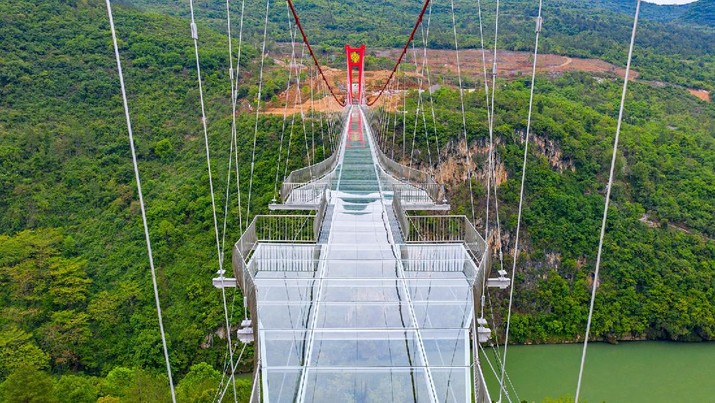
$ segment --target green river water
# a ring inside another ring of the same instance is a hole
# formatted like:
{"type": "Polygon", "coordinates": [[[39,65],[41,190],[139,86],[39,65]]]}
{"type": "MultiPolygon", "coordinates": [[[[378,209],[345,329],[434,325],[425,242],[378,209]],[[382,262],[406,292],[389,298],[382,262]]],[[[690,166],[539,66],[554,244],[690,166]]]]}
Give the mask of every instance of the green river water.
{"type": "MultiPolygon", "coordinates": [[[[630,403],[649,402],[715,402],[715,343],[624,342],[617,345],[598,343],[589,344],[580,402],[626,402],[630,403]]],[[[573,402],[578,375],[582,345],[564,345],[510,346],[508,350],[507,372],[521,401],[540,402],[545,400],[566,398],[573,402]]],[[[498,384],[483,357],[482,366],[490,391],[492,400],[496,401],[498,397],[498,384]]],[[[495,363],[494,351],[486,347],[490,360],[495,363]]]]}

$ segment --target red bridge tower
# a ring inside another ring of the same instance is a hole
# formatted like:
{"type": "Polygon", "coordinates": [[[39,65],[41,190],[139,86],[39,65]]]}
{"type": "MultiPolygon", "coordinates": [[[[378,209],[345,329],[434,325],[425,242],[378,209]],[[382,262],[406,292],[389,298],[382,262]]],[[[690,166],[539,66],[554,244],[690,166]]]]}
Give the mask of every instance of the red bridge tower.
{"type": "Polygon", "coordinates": [[[365,101],[364,86],[364,63],[365,45],[363,44],[356,48],[351,47],[346,44],[345,46],[347,61],[347,98],[346,102],[351,102],[354,104],[363,104],[365,101]]]}

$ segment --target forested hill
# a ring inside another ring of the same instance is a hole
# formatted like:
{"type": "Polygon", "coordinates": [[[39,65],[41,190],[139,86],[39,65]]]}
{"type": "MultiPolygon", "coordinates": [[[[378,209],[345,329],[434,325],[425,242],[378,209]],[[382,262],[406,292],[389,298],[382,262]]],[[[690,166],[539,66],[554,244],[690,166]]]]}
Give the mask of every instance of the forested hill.
{"type": "MultiPolygon", "coordinates": [[[[43,1],[0,1],[0,382],[5,381],[0,401],[26,401],[26,393],[36,393],[35,401],[96,401],[98,395],[120,397],[135,401],[166,401],[168,392],[144,240],[105,2],[49,0],[43,1]]],[[[115,6],[115,15],[159,280],[159,287],[175,380],[179,385],[181,401],[194,401],[204,393],[212,397],[221,377],[225,343],[216,333],[224,323],[220,294],[210,283],[218,268],[215,246],[192,43],[187,21],[115,6]]],[[[229,90],[225,36],[200,27],[203,42],[201,52],[211,148],[214,154],[214,185],[225,192],[230,119],[229,90]]],[[[272,197],[275,163],[280,120],[260,119],[253,211],[262,211],[272,197]]],[[[239,143],[252,142],[254,119],[243,114],[238,123],[239,143]]],[[[255,50],[244,46],[243,71],[247,80],[255,75],[255,50]]],[[[231,220],[227,237],[228,245],[240,235],[238,223],[231,220]]],[[[252,369],[250,348],[239,370],[252,369]]],[[[250,161],[250,149],[241,148],[241,161],[250,161]]],[[[302,158],[293,158],[290,167],[305,166],[302,158]]],[[[287,72],[274,79],[284,85],[287,72]]],[[[274,89],[265,87],[265,97],[272,97],[274,89]]],[[[235,318],[244,316],[236,302],[235,318]]],[[[249,165],[241,165],[242,173],[248,177],[249,165]]],[[[295,135],[304,135],[298,124],[295,135]]]]}
{"type": "MultiPolygon", "coordinates": [[[[641,14],[643,18],[650,20],[700,25],[706,27],[715,28],[715,0],[698,0],[687,4],[679,5],[661,5],[645,2],[641,2],[641,14]]],[[[628,13],[633,14],[635,9],[635,1],[627,0],[596,0],[588,3],[593,6],[612,10],[623,13],[628,13]]]]}
{"type": "MultiPolygon", "coordinates": [[[[682,9],[682,19],[670,17],[669,8],[643,3],[645,16],[640,23],[635,57],[643,79],[654,80],[696,88],[715,90],[715,25],[704,22],[705,27],[691,22],[711,18],[714,0],[700,0],[682,9]]],[[[295,4],[307,33],[326,62],[330,56],[340,53],[345,43],[366,43],[368,49],[382,47],[402,48],[423,1],[409,0],[351,0],[347,1],[305,0],[295,4]]],[[[579,0],[557,0],[544,2],[544,29],[540,46],[542,52],[578,57],[599,58],[618,65],[625,65],[628,40],[631,30],[635,0],[617,0],[583,1],[579,0]]],[[[533,42],[534,19],[539,2],[527,0],[501,1],[499,48],[514,50],[530,50],[533,42]]],[[[480,46],[479,28],[474,1],[455,0],[455,9],[460,48],[476,48],[480,46]]],[[[451,25],[450,2],[433,1],[429,46],[433,48],[454,49],[451,25]]],[[[269,33],[275,40],[288,41],[288,13],[283,1],[271,2],[269,33]]],[[[262,35],[265,2],[261,0],[246,0],[246,29],[247,39],[262,35]]],[[[158,12],[185,17],[189,12],[184,1],[165,2],[154,0],[122,0],[128,4],[158,12]]],[[[216,30],[225,30],[225,4],[204,2],[195,11],[216,30]]],[[[495,0],[481,1],[487,45],[493,36],[495,0]]]]}
{"type": "Polygon", "coordinates": [[[713,28],[715,27],[715,0],[699,0],[697,2],[690,4],[686,11],[680,19],[687,22],[704,25],[713,28]]]}
{"type": "MultiPolygon", "coordinates": [[[[0,1],[0,401],[94,402],[100,397],[137,401],[166,401],[168,389],[117,75],[104,2],[82,0],[0,1]]],[[[682,87],[637,80],[629,98],[612,213],[602,287],[597,302],[595,333],[599,338],[657,338],[679,340],[712,340],[715,336],[715,188],[715,106],[690,96],[682,87]]],[[[177,1],[149,11],[117,5],[115,13],[136,138],[171,359],[180,401],[206,401],[213,397],[223,369],[225,347],[221,295],[210,285],[217,267],[193,50],[187,19],[164,14],[185,15],[185,3],[177,1]]],[[[582,338],[590,273],[603,199],[603,183],[621,83],[612,76],[575,73],[538,79],[534,134],[558,148],[568,169],[560,171],[538,146],[531,155],[524,235],[529,245],[520,258],[514,339],[526,342],[562,341],[582,338]]],[[[315,41],[340,46],[346,41],[401,46],[418,7],[400,8],[407,2],[331,2],[316,0],[298,4],[315,41]],[[380,18],[351,20],[381,27],[352,24],[350,18],[367,7],[380,18]]],[[[689,26],[662,33],[660,23],[645,22],[635,67],[648,79],[713,89],[713,41],[709,30],[689,26]]],[[[214,3],[201,2],[199,28],[216,196],[224,192],[230,118],[226,38],[221,32],[222,12],[214,3]]],[[[580,55],[594,55],[623,64],[629,21],[625,15],[580,14],[579,9],[552,6],[547,17],[548,51],[580,55]]],[[[499,153],[508,177],[501,190],[503,228],[514,231],[520,144],[529,89],[520,79],[500,87],[497,97],[499,153]]],[[[260,117],[253,196],[256,213],[272,199],[281,119],[260,117]]],[[[456,143],[461,131],[457,91],[445,87],[438,92],[441,144],[456,143]]],[[[505,47],[529,49],[526,33],[533,32],[533,9],[505,13],[505,47]]],[[[254,37],[242,50],[241,95],[244,103],[255,103],[258,78],[254,37]]],[[[471,144],[485,139],[483,92],[468,94],[468,134],[471,144]]],[[[285,86],[288,74],[268,61],[263,97],[268,100],[285,86]]],[[[254,114],[239,114],[239,144],[252,142],[254,114]]],[[[454,183],[450,187],[458,213],[466,211],[465,186],[454,183]]],[[[248,177],[251,147],[241,147],[241,175],[248,177]]],[[[228,223],[227,245],[239,237],[238,222],[228,223]]],[[[449,35],[435,30],[435,46],[450,47],[449,35]]],[[[272,25],[271,38],[286,39],[286,26],[272,25]]],[[[239,370],[252,371],[250,347],[239,370]]],[[[257,20],[258,2],[250,0],[246,7],[257,20]]],[[[296,156],[288,168],[306,165],[306,160],[296,156]]],[[[275,15],[287,16],[284,3],[278,2],[275,15]]],[[[475,46],[477,38],[466,33],[464,45],[475,46]]],[[[293,156],[303,155],[300,142],[294,142],[293,156]]],[[[245,398],[247,380],[243,379],[238,392],[245,398]]],[[[472,33],[475,25],[464,22],[460,28],[472,33]]],[[[234,318],[243,317],[238,301],[234,318]]],[[[485,189],[474,186],[480,201],[485,189]]],[[[295,137],[305,135],[297,123],[295,137]]],[[[137,0],[147,7],[160,3],[137,0]]],[[[335,49],[325,46],[323,58],[335,49]]]]}

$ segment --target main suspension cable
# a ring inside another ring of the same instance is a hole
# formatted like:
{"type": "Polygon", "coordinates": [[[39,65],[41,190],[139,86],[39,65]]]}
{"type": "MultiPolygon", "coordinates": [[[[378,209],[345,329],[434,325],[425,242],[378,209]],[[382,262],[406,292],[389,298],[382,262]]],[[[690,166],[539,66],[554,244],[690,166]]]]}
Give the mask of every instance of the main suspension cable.
{"type": "Polygon", "coordinates": [[[333,90],[333,89],[326,77],[314,53],[306,35],[301,24],[297,13],[293,4],[292,0],[287,0],[287,2],[293,15],[295,22],[299,29],[302,35],[303,41],[307,48],[319,72],[331,94],[338,104],[342,107],[346,106],[346,102],[339,99],[333,90]]]}
{"type": "MultiPolygon", "coordinates": [[[[422,21],[424,15],[430,3],[430,0],[425,0],[425,1],[418,17],[415,23],[408,40],[404,46],[402,51],[395,64],[387,80],[384,84],[376,97],[371,101],[367,102],[367,106],[371,106],[375,104],[379,98],[380,98],[387,87],[388,84],[392,79],[405,54],[407,53],[408,49],[414,38],[417,29],[420,25],[422,21]]],[[[292,0],[288,0],[289,2],[292,0]]]]}
{"type": "Polygon", "coordinates": [[[637,2],[632,31],[626,68],[625,73],[618,118],[611,163],[601,228],[593,283],[588,316],[587,325],[583,348],[575,397],[575,403],[578,403],[581,387],[591,325],[594,308],[595,298],[599,280],[599,273],[602,255],[603,244],[605,233],[611,192],[613,183],[618,147],[620,133],[622,124],[625,100],[627,89],[638,20],[641,2],[641,0],[637,2]]]}
{"type": "Polygon", "coordinates": [[[147,218],[137,160],[132,127],[122,68],[113,16],[110,0],[106,0],[107,9],[116,61],[117,65],[123,104],[128,131],[129,142],[132,156],[132,160],[139,199],[145,238],[149,261],[156,307],[162,344],[166,367],[171,393],[173,403],[176,403],[175,391],[168,351],[166,336],[164,329],[155,268],[147,218]]]}

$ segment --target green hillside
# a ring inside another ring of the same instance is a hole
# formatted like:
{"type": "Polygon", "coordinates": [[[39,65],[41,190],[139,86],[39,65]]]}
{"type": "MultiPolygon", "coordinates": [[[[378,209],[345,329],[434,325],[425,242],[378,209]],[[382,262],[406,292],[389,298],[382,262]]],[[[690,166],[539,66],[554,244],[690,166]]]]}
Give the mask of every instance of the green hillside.
{"type": "MultiPolygon", "coordinates": [[[[403,47],[421,7],[422,1],[406,0],[383,1],[379,0],[354,0],[339,2],[324,0],[296,1],[296,7],[309,37],[319,50],[325,50],[322,56],[326,63],[333,54],[339,54],[345,43],[366,43],[368,48],[389,47],[403,47]]],[[[605,0],[596,3],[577,0],[544,1],[544,29],[541,42],[541,51],[571,56],[597,58],[622,66],[625,62],[632,24],[635,1],[605,0]]],[[[649,20],[646,16],[661,14],[651,10],[659,7],[652,4],[643,4],[645,16],[640,22],[635,58],[642,78],[697,88],[715,90],[715,26],[705,27],[678,20],[664,21],[649,20]]],[[[534,20],[539,2],[525,0],[501,2],[500,33],[499,48],[514,50],[529,50],[533,42],[534,20]]],[[[451,19],[450,2],[436,1],[433,5],[429,44],[433,48],[450,49],[454,47],[451,19]]],[[[480,46],[479,27],[473,2],[454,1],[461,48],[476,48],[480,46]]],[[[281,41],[288,41],[288,14],[284,2],[271,2],[269,31],[272,38],[281,41]]],[[[246,0],[246,36],[257,41],[257,36],[262,35],[265,2],[260,0],[246,0]]],[[[199,3],[195,13],[217,30],[226,30],[225,3],[199,3]]],[[[184,2],[165,2],[154,0],[122,0],[126,3],[149,10],[185,17],[189,12],[184,2]]],[[[491,47],[494,26],[495,0],[481,1],[487,46],[491,47]]],[[[705,15],[696,9],[708,9],[713,0],[701,0],[687,7],[696,15],[705,15]]],[[[236,4],[234,14],[238,15],[239,8],[236,4]]]]}
{"type": "MultiPolygon", "coordinates": [[[[658,88],[636,83],[630,86],[605,245],[601,285],[597,298],[593,330],[597,338],[614,341],[625,339],[712,340],[715,336],[715,206],[715,108],[696,99],[682,89],[658,88]]],[[[549,157],[533,143],[527,172],[524,220],[527,242],[519,257],[515,296],[517,313],[512,322],[512,337],[519,342],[539,343],[575,340],[583,335],[602,214],[607,177],[621,85],[620,80],[596,77],[583,73],[572,73],[557,79],[539,78],[536,85],[535,114],[531,130],[541,143],[553,142],[549,157]]],[[[505,267],[511,267],[512,239],[516,225],[523,147],[520,140],[525,130],[529,91],[522,81],[503,86],[497,94],[495,133],[502,142],[497,151],[509,178],[499,189],[501,227],[507,231],[505,267]]],[[[443,88],[434,95],[440,145],[460,140],[453,135],[461,129],[459,94],[443,88]]],[[[473,140],[488,140],[483,91],[467,94],[467,132],[473,140]]],[[[459,213],[469,214],[469,199],[462,183],[451,183],[448,189],[459,213]]],[[[506,312],[507,293],[496,292],[494,301],[497,318],[506,312]]],[[[479,224],[484,223],[484,183],[477,184],[479,224]]],[[[407,117],[407,139],[411,141],[414,116],[407,117]]],[[[479,167],[485,165],[485,155],[472,155],[479,167]]],[[[416,140],[421,150],[427,148],[423,137],[416,140]]],[[[397,142],[396,154],[401,157],[402,143],[397,142]]],[[[426,163],[426,153],[421,153],[422,164],[426,163]]],[[[428,133],[433,130],[428,117],[428,133]]],[[[417,104],[413,93],[412,108],[417,104]]]]}
{"type": "MultiPolygon", "coordinates": [[[[94,402],[100,397],[137,401],[166,401],[168,391],[147,258],[106,11],[102,2],[56,0],[0,2],[0,401],[94,402]]],[[[627,337],[678,340],[713,340],[715,330],[715,106],[692,97],[675,84],[715,89],[715,34],[704,28],[644,22],[634,65],[645,80],[663,80],[666,86],[640,81],[631,86],[608,237],[602,287],[597,300],[595,335],[610,340],[627,337]]],[[[218,268],[194,61],[184,2],[126,1],[146,9],[117,6],[115,12],[155,256],[171,360],[181,401],[205,401],[213,398],[224,365],[223,314],[220,294],[210,283],[218,268]]],[[[554,78],[539,77],[534,133],[554,141],[573,170],[558,171],[536,149],[531,156],[525,216],[527,247],[520,257],[514,338],[520,342],[571,341],[583,334],[587,296],[620,85],[613,77],[576,73],[554,78]]],[[[325,58],[345,42],[367,42],[371,46],[401,46],[419,5],[415,2],[348,2],[337,4],[316,0],[298,4],[306,26],[325,58]]],[[[223,206],[230,131],[228,56],[221,23],[225,4],[199,3],[202,72],[204,76],[216,196],[223,206]]],[[[596,57],[623,64],[630,17],[604,11],[585,13],[570,1],[548,6],[544,51],[596,57]]],[[[504,84],[497,93],[497,135],[504,141],[498,151],[510,178],[501,188],[503,228],[514,231],[521,146],[517,135],[524,127],[528,89],[522,80],[504,84]]],[[[238,126],[242,179],[249,176],[255,114],[247,112],[257,95],[259,2],[248,1],[248,44],[243,49],[238,126]]],[[[272,198],[282,118],[260,117],[252,212],[262,212],[272,198]]],[[[530,49],[534,8],[524,11],[522,2],[512,2],[504,14],[504,45],[512,49],[530,49]]],[[[437,94],[440,144],[457,140],[461,127],[458,92],[444,87],[437,94]]],[[[468,133],[471,142],[485,139],[484,93],[468,94],[468,133]]],[[[270,99],[286,85],[287,72],[270,61],[262,98],[270,99]]],[[[451,47],[445,4],[435,9],[433,46],[451,47]]],[[[286,5],[277,1],[270,33],[274,40],[287,39],[286,5]]],[[[460,214],[468,209],[465,185],[451,182],[452,203],[460,214]]],[[[229,208],[228,245],[240,236],[237,207],[229,208]]],[[[302,141],[294,140],[289,169],[306,165],[302,141]]],[[[477,46],[474,23],[462,20],[463,46],[477,46]]],[[[251,373],[253,352],[250,347],[238,370],[251,373]]],[[[234,319],[242,318],[240,295],[229,294],[231,303],[236,296],[234,319]]],[[[245,400],[250,380],[241,378],[238,398],[245,400]]],[[[499,319],[504,296],[495,294],[496,315],[499,319]]],[[[296,124],[294,139],[303,139],[302,124],[296,124]]],[[[477,185],[478,204],[484,205],[484,189],[477,185]]],[[[318,158],[327,155],[318,140],[318,158]]]]}
{"type": "MultiPolygon", "coordinates": [[[[102,395],[133,396],[140,392],[129,387],[136,382],[165,391],[163,361],[155,308],[107,15],[104,3],[53,1],[20,1],[0,3],[0,297],[0,380],[23,382],[38,368],[73,383],[70,373],[104,377],[115,373],[130,384],[109,386],[113,379],[82,378],[102,395]]],[[[218,270],[193,51],[186,21],[117,6],[115,11],[151,233],[175,380],[182,380],[193,366],[206,361],[210,370],[198,366],[198,375],[213,379],[224,362],[225,342],[217,334],[224,322],[220,293],[210,283],[218,270]]],[[[201,27],[202,43],[201,54],[217,200],[223,205],[230,134],[230,104],[225,37],[201,27]]],[[[259,126],[252,213],[263,211],[273,195],[277,148],[282,119],[262,117],[259,126]]],[[[249,176],[253,131],[254,115],[242,112],[238,122],[242,176],[249,176]]],[[[247,46],[243,50],[243,80],[240,93],[254,94],[257,74],[256,51],[247,46]]],[[[287,70],[268,74],[263,98],[269,99],[287,81],[287,70]]],[[[240,236],[237,207],[230,208],[228,246],[240,236]]],[[[294,140],[290,170],[305,165],[303,142],[294,140]]],[[[251,350],[238,370],[252,371],[251,350]]],[[[303,139],[302,125],[298,119],[293,137],[303,139]]],[[[241,303],[236,303],[235,320],[243,317],[241,303]]],[[[318,138],[318,159],[324,154],[318,138]]],[[[211,381],[207,388],[217,388],[218,381],[211,381]]],[[[233,195],[229,205],[237,206],[233,195]]]]}
{"type": "Polygon", "coordinates": [[[698,0],[697,2],[690,4],[686,11],[680,20],[687,22],[715,28],[715,0],[698,0]]]}

